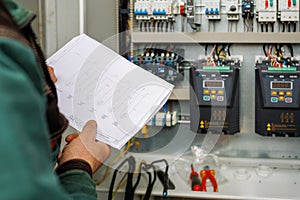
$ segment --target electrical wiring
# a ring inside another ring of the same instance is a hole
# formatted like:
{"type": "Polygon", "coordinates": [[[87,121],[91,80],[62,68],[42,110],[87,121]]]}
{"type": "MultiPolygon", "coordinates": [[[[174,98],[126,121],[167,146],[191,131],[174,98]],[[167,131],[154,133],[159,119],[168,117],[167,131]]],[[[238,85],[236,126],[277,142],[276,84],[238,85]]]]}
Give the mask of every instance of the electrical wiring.
{"type": "MultiPolygon", "coordinates": [[[[113,193],[113,199],[114,197],[120,188],[124,187],[126,183],[125,181],[127,181],[127,179],[125,179],[126,175],[126,172],[120,180],[119,183],[116,188],[114,192],[113,193]]],[[[136,188],[140,180],[141,174],[141,166],[143,163],[147,163],[143,160],[138,164],[138,167],[136,169],[134,173],[134,177],[137,173],[138,174],[138,178],[136,183],[134,187],[136,188]]]]}
{"type": "Polygon", "coordinates": [[[156,180],[156,170],[154,165],[152,164],[148,165],[145,165],[145,167],[143,167],[143,170],[147,172],[145,173],[147,173],[149,178],[148,183],[148,184],[145,195],[143,200],[148,200],[150,199],[154,184],[155,184],[156,180]],[[147,170],[150,169],[152,167],[153,169],[153,173],[154,171],[153,175],[154,176],[152,181],[151,178],[152,180],[151,173],[147,170]]]}
{"type": "Polygon", "coordinates": [[[282,26],[282,32],[285,32],[285,23],[282,23],[283,28],[282,26]]]}
{"type": "Polygon", "coordinates": [[[125,197],[123,197],[127,200],[133,200],[135,190],[138,184],[140,179],[138,178],[134,186],[133,187],[133,182],[132,182],[134,170],[136,166],[135,165],[135,158],[132,156],[131,156],[121,162],[115,170],[113,175],[109,190],[108,199],[108,200],[112,200],[113,196],[113,191],[114,185],[116,178],[117,174],[121,167],[123,167],[124,164],[128,163],[127,184],[126,183],[125,197]]]}
{"type": "Polygon", "coordinates": [[[96,185],[100,185],[105,181],[108,176],[110,171],[110,167],[108,166],[111,166],[113,164],[128,152],[131,145],[131,140],[129,140],[126,147],[123,152],[116,156],[113,160],[109,162],[107,168],[106,166],[106,170],[103,176],[103,178],[98,181],[96,181],[96,185]]]}
{"type": "Polygon", "coordinates": [[[271,32],[274,32],[274,23],[272,23],[271,26],[271,32]]]}
{"type": "Polygon", "coordinates": [[[232,45],[233,44],[228,44],[227,50],[228,56],[231,56],[230,49],[230,48],[232,45]]]}
{"type": "Polygon", "coordinates": [[[137,168],[136,167],[135,163],[135,159],[132,155],[121,162],[115,170],[112,179],[109,189],[108,200],[112,200],[115,196],[117,192],[120,188],[124,186],[125,182],[126,175],[127,175],[127,179],[124,199],[127,200],[133,200],[135,191],[140,181],[141,177],[141,170],[145,171],[148,175],[148,183],[146,191],[144,196],[144,200],[149,200],[151,196],[152,191],[157,178],[156,169],[155,164],[159,163],[164,162],[166,166],[165,171],[165,181],[163,184],[163,196],[166,197],[169,183],[168,182],[168,164],[167,160],[163,159],[158,160],[151,162],[153,163],[147,164],[143,159],[139,164],[137,168]],[[126,174],[122,177],[117,186],[115,191],[113,191],[118,171],[123,167],[127,162],[128,164],[128,170],[126,174]],[[135,175],[138,174],[138,176],[134,185],[133,184],[133,176],[135,175]],[[153,173],[153,179],[152,181],[152,176],[150,171],[149,171],[152,167],[153,173]]]}

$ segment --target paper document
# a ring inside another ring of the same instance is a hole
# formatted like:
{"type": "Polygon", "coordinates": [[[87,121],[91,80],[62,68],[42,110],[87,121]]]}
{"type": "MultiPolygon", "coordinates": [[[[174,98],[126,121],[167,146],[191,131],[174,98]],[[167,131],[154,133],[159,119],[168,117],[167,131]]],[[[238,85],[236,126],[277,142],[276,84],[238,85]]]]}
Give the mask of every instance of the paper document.
{"type": "Polygon", "coordinates": [[[132,137],[140,130],[163,105],[167,100],[174,86],[128,61],[124,58],[100,43],[84,34],[74,38],[47,60],[47,64],[53,67],[58,80],[56,84],[58,96],[58,105],[60,110],[66,117],[69,121],[71,126],[81,131],[85,123],[89,120],[96,120],[98,125],[96,139],[106,143],[115,148],[119,149],[132,137]]]}

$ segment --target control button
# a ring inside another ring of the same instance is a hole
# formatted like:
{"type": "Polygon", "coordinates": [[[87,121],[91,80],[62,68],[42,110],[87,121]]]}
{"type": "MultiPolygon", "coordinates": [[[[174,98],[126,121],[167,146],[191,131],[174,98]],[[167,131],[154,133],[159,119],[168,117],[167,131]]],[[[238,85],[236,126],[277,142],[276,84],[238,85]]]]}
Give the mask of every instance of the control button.
{"type": "Polygon", "coordinates": [[[221,77],[229,77],[229,75],[227,74],[222,74],[221,77]]]}
{"type": "Polygon", "coordinates": [[[299,77],[296,75],[290,75],[289,78],[293,79],[297,79],[299,77]]]}
{"type": "Polygon", "coordinates": [[[216,94],[216,90],[211,90],[211,94],[216,94]]]}
{"type": "Polygon", "coordinates": [[[272,91],[271,94],[273,96],[277,96],[277,92],[276,91],[272,91]]]}
{"type": "Polygon", "coordinates": [[[279,101],[284,101],[285,100],[284,96],[279,96],[279,101]]]}
{"type": "Polygon", "coordinates": [[[292,92],[291,91],[287,91],[286,94],[288,96],[292,96],[292,92]]]}
{"type": "Polygon", "coordinates": [[[223,90],[218,90],[218,94],[221,95],[223,95],[224,91],[223,93],[223,90]]]}
{"type": "Polygon", "coordinates": [[[209,90],[204,90],[203,94],[204,93],[205,94],[209,94],[209,90]]]}
{"type": "Polygon", "coordinates": [[[285,97],[285,102],[288,103],[292,103],[292,98],[288,97],[286,99],[285,97]]]}
{"type": "Polygon", "coordinates": [[[278,98],[276,97],[271,97],[271,102],[273,103],[277,103],[278,102],[278,98]]]}
{"type": "Polygon", "coordinates": [[[283,96],[285,94],[283,93],[285,92],[281,91],[280,90],[279,95],[283,96]]]}
{"type": "Polygon", "coordinates": [[[204,97],[203,95],[203,100],[206,101],[210,101],[210,96],[205,95],[204,97]]]}
{"type": "Polygon", "coordinates": [[[224,96],[217,96],[217,101],[224,101],[224,96]]]}
{"type": "Polygon", "coordinates": [[[216,99],[216,95],[211,95],[211,99],[216,99]]]}
{"type": "Polygon", "coordinates": [[[230,7],[230,11],[233,12],[237,10],[237,7],[235,5],[231,5],[230,7]]]}
{"type": "Polygon", "coordinates": [[[279,75],[279,79],[280,77],[282,79],[286,77],[283,75],[279,75]]]}

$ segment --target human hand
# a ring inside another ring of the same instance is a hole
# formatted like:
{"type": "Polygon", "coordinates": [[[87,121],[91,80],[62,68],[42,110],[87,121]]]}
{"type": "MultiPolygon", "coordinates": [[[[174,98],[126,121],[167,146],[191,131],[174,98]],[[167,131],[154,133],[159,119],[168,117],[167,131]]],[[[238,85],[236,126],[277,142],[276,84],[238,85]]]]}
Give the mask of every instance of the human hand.
{"type": "Polygon", "coordinates": [[[59,166],[66,162],[70,160],[77,159],[81,159],[89,163],[92,169],[93,173],[99,169],[104,161],[109,157],[110,153],[110,147],[102,142],[95,140],[96,130],[97,126],[96,122],[91,120],[86,123],[81,133],[79,134],[76,133],[68,135],[66,138],[67,145],[64,148],[58,162],[58,166],[59,166]]]}
{"type": "Polygon", "coordinates": [[[47,67],[49,74],[50,77],[54,84],[55,83],[57,82],[57,77],[56,77],[54,72],[54,68],[50,66],[47,66],[47,67]]]}

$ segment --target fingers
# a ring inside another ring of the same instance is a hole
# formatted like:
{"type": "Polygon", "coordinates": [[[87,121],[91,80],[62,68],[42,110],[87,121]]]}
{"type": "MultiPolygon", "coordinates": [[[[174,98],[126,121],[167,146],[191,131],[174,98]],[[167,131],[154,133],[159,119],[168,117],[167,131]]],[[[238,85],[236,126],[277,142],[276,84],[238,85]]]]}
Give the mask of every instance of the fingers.
{"type": "Polygon", "coordinates": [[[51,79],[55,84],[57,81],[57,77],[56,77],[54,72],[54,68],[50,66],[48,66],[48,71],[51,79]]]}
{"type": "Polygon", "coordinates": [[[65,142],[68,143],[70,143],[73,139],[77,138],[79,134],[77,133],[71,133],[73,134],[69,134],[65,139],[65,142]]]}
{"type": "Polygon", "coordinates": [[[80,136],[85,138],[89,140],[90,141],[94,141],[95,139],[97,127],[97,125],[96,121],[92,120],[91,120],[87,122],[83,128],[82,132],[81,132],[80,136]]]}

